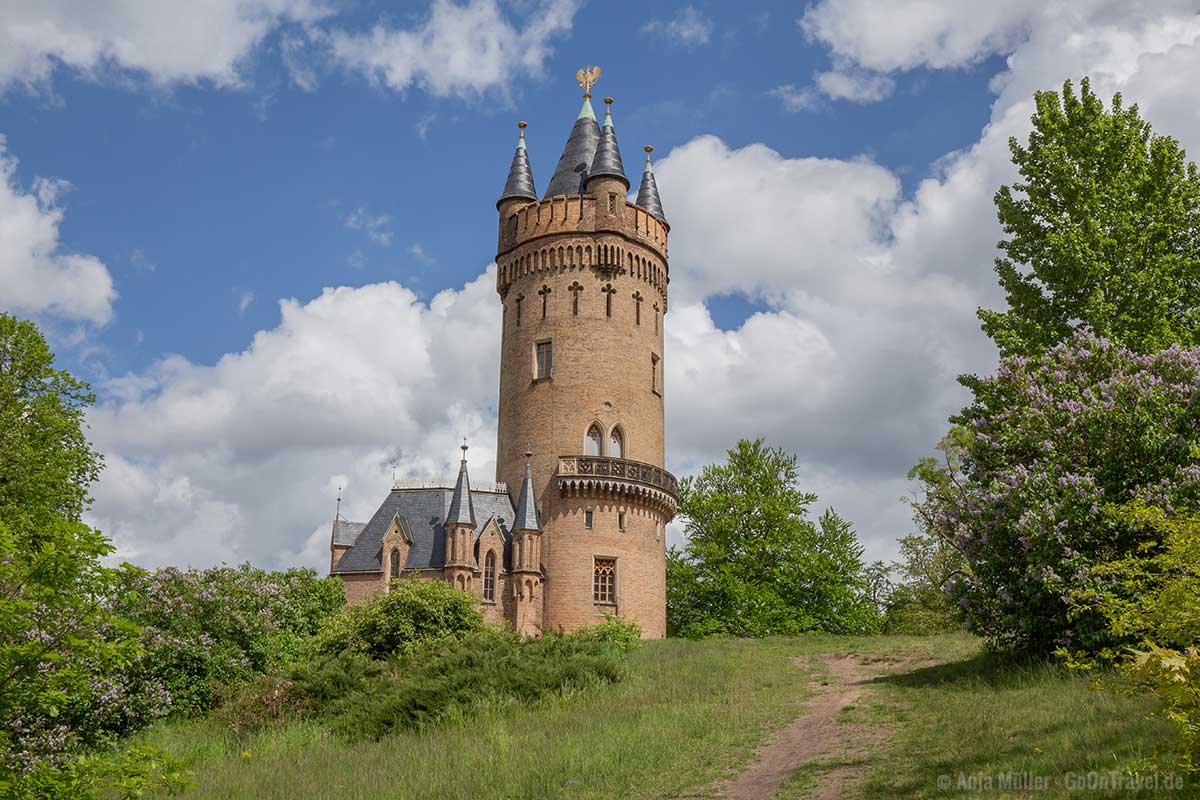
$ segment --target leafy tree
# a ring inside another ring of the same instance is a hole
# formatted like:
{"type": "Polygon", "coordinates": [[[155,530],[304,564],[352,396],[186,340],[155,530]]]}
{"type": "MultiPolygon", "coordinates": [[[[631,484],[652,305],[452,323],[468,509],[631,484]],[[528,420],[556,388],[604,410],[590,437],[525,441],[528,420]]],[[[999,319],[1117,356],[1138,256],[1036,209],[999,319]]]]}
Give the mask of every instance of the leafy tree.
{"type": "Polygon", "coordinates": [[[797,490],[796,456],[758,441],[741,440],[728,454],[727,463],[707,466],[697,478],[685,478],[680,485],[680,513],[684,516],[688,541],[684,550],[672,549],[668,556],[668,628],[673,634],[694,637],[717,635],[753,636],[872,632],[878,627],[878,612],[871,601],[861,547],[850,524],[829,509],[814,523],[805,517],[817,496],[797,490]]]}
{"type": "Polygon", "coordinates": [[[995,376],[974,380],[975,401],[951,421],[961,428],[944,468],[917,467],[927,489],[917,508],[927,528],[962,555],[966,566],[950,588],[967,624],[999,649],[1047,654],[1059,648],[1092,653],[1133,643],[1130,633],[1113,627],[1100,611],[1077,607],[1083,592],[1116,590],[1097,569],[1098,565],[1130,557],[1153,558],[1164,546],[1162,533],[1140,520],[1106,514],[1104,505],[1139,500],[1168,509],[1200,508],[1200,349],[1171,348],[1144,356],[1083,330],[1034,361],[1018,356],[1004,358],[995,376]]]}
{"type": "Polygon", "coordinates": [[[1173,137],[1155,136],[1134,105],[1125,109],[1118,93],[1107,109],[1084,78],[1077,97],[1069,80],[1060,94],[1052,91],[1037,92],[1033,128],[1026,146],[1010,138],[1012,158],[1022,181],[999,189],[994,200],[1006,238],[998,244],[1003,254],[994,264],[1008,301],[1008,311],[979,310],[983,329],[1006,355],[1037,356],[1081,326],[1138,352],[1152,352],[1174,343],[1190,346],[1200,345],[1200,175],[1173,137]]]}
{"type": "Polygon", "coordinates": [[[884,618],[884,632],[891,634],[918,635],[930,635],[962,629],[962,623],[946,595],[946,589],[955,574],[964,568],[961,557],[947,542],[933,535],[917,533],[899,539],[901,560],[892,565],[893,571],[898,574],[899,580],[891,586],[886,599],[884,618]]]}
{"type": "Polygon", "coordinates": [[[0,795],[7,797],[91,797],[98,787],[119,781],[146,787],[178,778],[169,767],[147,773],[143,765],[86,753],[104,740],[107,732],[92,724],[92,708],[82,701],[104,677],[127,666],[137,655],[137,627],[113,612],[112,605],[122,571],[101,564],[113,547],[101,533],[80,522],[90,482],[97,476],[101,461],[84,436],[83,413],[93,397],[85,384],[53,366],[53,355],[35,325],[0,313],[0,795]]]}

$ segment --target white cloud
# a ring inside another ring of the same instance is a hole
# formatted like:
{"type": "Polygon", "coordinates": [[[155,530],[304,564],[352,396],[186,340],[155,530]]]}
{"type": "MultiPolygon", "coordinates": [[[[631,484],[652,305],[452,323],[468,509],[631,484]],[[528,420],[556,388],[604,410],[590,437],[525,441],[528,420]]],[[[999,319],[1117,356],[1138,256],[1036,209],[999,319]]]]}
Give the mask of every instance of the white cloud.
{"type": "Polygon", "coordinates": [[[373,215],[361,207],[348,214],[343,223],[346,228],[364,232],[370,241],[379,246],[388,247],[393,243],[393,233],[389,227],[391,220],[389,214],[373,215]]]}
{"type": "Polygon", "coordinates": [[[894,80],[885,76],[858,69],[839,66],[832,70],[819,73],[816,77],[816,86],[823,94],[832,99],[863,103],[879,101],[891,95],[894,88],[894,80]]]}
{"type": "Polygon", "coordinates": [[[819,107],[821,101],[818,93],[811,87],[798,87],[793,84],[785,84],[777,87],[768,93],[779,98],[785,110],[793,112],[808,111],[819,107]]]}
{"type": "Polygon", "coordinates": [[[651,19],[641,29],[643,33],[660,36],[688,47],[707,44],[710,40],[713,27],[712,21],[691,4],[680,9],[678,13],[668,19],[651,19]]]}
{"type": "Polygon", "coordinates": [[[45,314],[98,324],[108,323],[112,316],[112,305],[117,296],[110,273],[103,262],[94,256],[72,253],[61,244],[59,230],[64,214],[57,197],[70,186],[65,181],[37,178],[28,192],[21,186],[16,175],[17,159],[7,151],[4,137],[0,134],[0,309],[23,314],[45,314]]]}
{"type": "Polygon", "coordinates": [[[243,315],[256,298],[252,291],[244,290],[238,293],[237,308],[239,315],[243,315]]]}
{"type": "Polygon", "coordinates": [[[535,5],[518,28],[501,10],[496,0],[468,0],[463,6],[451,0],[434,0],[429,16],[414,28],[398,29],[379,23],[368,34],[335,30],[328,36],[333,60],[348,69],[359,72],[399,93],[416,86],[437,96],[460,95],[475,96],[489,89],[505,90],[515,76],[540,76],[544,63],[551,53],[550,41],[569,29],[579,4],[576,0],[546,0],[535,5]]]}
{"type": "Polygon", "coordinates": [[[427,306],[396,282],[327,290],[308,303],[282,301],[280,325],[257,334],[249,347],[206,367],[172,355],[145,372],[116,379],[103,388],[113,399],[93,409],[89,417],[95,444],[107,457],[107,467],[97,488],[92,521],[119,543],[119,556],[147,564],[204,564],[247,559],[269,565],[328,565],[328,521],[333,516],[333,477],[344,476],[343,513],[365,519],[386,492],[394,461],[403,475],[448,473],[457,459],[460,436],[471,436],[472,474],[486,481],[494,471],[494,397],[498,359],[499,304],[494,291],[494,273],[490,270],[462,289],[442,291],[427,306]]]}
{"type": "Polygon", "coordinates": [[[194,0],[190,2],[131,2],[127,0],[8,0],[0,3],[0,89],[18,84],[36,88],[46,85],[60,65],[94,78],[111,69],[133,72],[160,86],[206,81],[221,87],[242,85],[241,68],[254,49],[268,34],[287,23],[316,21],[328,13],[320,0],[194,0]]]}
{"type": "Polygon", "coordinates": [[[409,254],[420,264],[427,265],[434,263],[435,259],[425,251],[424,247],[419,243],[413,243],[408,249],[409,254]]]}

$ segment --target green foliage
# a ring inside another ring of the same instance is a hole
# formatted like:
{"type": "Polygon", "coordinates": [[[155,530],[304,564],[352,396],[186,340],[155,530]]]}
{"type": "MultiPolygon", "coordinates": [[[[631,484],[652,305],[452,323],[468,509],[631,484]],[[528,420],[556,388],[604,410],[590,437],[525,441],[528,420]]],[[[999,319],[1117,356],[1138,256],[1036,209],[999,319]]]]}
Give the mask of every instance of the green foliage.
{"type": "MultiPolygon", "coordinates": [[[[111,733],[95,722],[95,686],[133,661],[138,651],[137,626],[113,613],[112,602],[120,584],[120,571],[103,566],[101,560],[112,553],[111,543],[98,532],[79,521],[102,461],[87,442],[83,431],[84,409],[93,399],[86,384],[53,367],[53,356],[35,325],[0,313],[0,784],[8,796],[64,796],[95,781],[99,762],[80,760],[83,751],[106,744],[111,733]]],[[[132,714],[155,715],[159,697],[123,697],[132,714]]],[[[104,702],[120,702],[116,697],[104,697],[104,702]]]]}
{"type": "Polygon", "coordinates": [[[1196,507],[1200,499],[1200,395],[1200,349],[1171,348],[1144,356],[1084,331],[1033,361],[1017,356],[1004,358],[995,376],[971,381],[976,400],[952,421],[961,428],[945,467],[917,466],[926,490],[917,508],[927,529],[963,555],[966,566],[953,583],[952,596],[970,628],[1004,651],[1048,654],[1059,648],[1094,653],[1135,643],[1135,633],[1113,626],[1099,608],[1080,604],[1087,592],[1135,592],[1136,586],[1095,572],[1103,563],[1152,557],[1162,548],[1163,534],[1139,519],[1107,513],[1103,506],[1138,499],[1163,508],[1196,507]]]}
{"type": "Polygon", "coordinates": [[[983,330],[994,339],[1003,354],[1037,356],[1082,326],[1144,354],[1173,344],[1200,346],[1200,175],[1173,138],[1153,135],[1135,106],[1125,108],[1118,94],[1107,109],[1084,78],[1077,97],[1069,80],[1061,92],[1037,92],[1032,131],[1026,147],[1011,139],[1012,160],[1020,172],[1021,182],[1000,188],[994,199],[1005,235],[995,267],[1009,304],[1006,312],[979,310],[983,330]]]}
{"type": "Polygon", "coordinates": [[[680,485],[680,512],[685,518],[688,541],[683,551],[673,548],[668,554],[667,579],[668,630],[674,635],[696,638],[719,635],[752,636],[874,632],[879,626],[878,611],[871,601],[860,546],[850,524],[829,509],[814,523],[805,518],[817,496],[798,491],[796,457],[758,441],[741,440],[728,454],[727,464],[707,466],[698,478],[685,478],[680,485]]]}
{"type": "Polygon", "coordinates": [[[1148,693],[1157,701],[1156,712],[1175,726],[1182,742],[1174,764],[1192,772],[1200,772],[1200,593],[1200,516],[1180,511],[1172,512],[1138,499],[1122,505],[1107,505],[1104,512],[1118,524],[1149,529],[1161,539],[1161,546],[1146,543],[1133,552],[1095,566],[1091,571],[1093,581],[1070,595],[1071,618],[1098,616],[1106,621],[1115,639],[1139,643],[1124,651],[1109,647],[1097,654],[1060,652],[1070,664],[1091,669],[1117,661],[1129,683],[1118,690],[1148,693]]]}
{"type": "Polygon", "coordinates": [[[344,590],[339,578],[319,578],[311,568],[269,572],[244,564],[236,568],[224,566],[201,570],[162,569],[151,573],[135,570],[128,571],[119,611],[142,626],[144,655],[119,678],[125,686],[149,685],[166,690],[176,711],[189,714],[208,710],[233,688],[263,674],[285,669],[298,661],[306,642],[344,605],[344,590]]]}
{"type": "Polygon", "coordinates": [[[394,654],[407,654],[428,643],[464,635],[483,627],[483,618],[474,597],[442,581],[399,580],[392,582],[387,592],[359,605],[349,606],[327,622],[311,642],[311,653],[334,655],[346,650],[361,653],[374,658],[385,658],[394,654]]]}
{"type": "Polygon", "coordinates": [[[582,641],[606,642],[614,645],[623,652],[630,652],[637,648],[642,643],[640,626],[635,622],[624,620],[617,616],[606,614],[602,623],[577,629],[571,636],[582,641]]]}
{"type": "Polygon", "coordinates": [[[35,550],[42,542],[44,529],[63,520],[77,522],[89,501],[88,488],[98,476],[102,463],[101,456],[92,449],[84,433],[84,410],[95,401],[89,387],[66,372],[53,367],[54,357],[42,335],[34,324],[0,312],[0,517],[23,542],[23,546],[35,550]]]}
{"type": "Polygon", "coordinates": [[[947,596],[946,589],[954,574],[966,567],[961,557],[945,540],[926,534],[913,534],[899,539],[901,560],[893,565],[901,580],[891,586],[885,604],[883,632],[890,634],[913,635],[933,635],[961,630],[962,622],[947,596]]]}

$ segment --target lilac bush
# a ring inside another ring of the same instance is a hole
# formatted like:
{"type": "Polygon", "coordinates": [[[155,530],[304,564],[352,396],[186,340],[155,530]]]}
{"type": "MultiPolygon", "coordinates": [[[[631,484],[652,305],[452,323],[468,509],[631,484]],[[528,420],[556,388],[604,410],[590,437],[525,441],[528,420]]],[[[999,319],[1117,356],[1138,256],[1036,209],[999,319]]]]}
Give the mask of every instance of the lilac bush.
{"type": "Polygon", "coordinates": [[[968,626],[1000,650],[1045,653],[1058,649],[1093,652],[1121,643],[1101,614],[1068,613],[1071,597],[1108,586],[1113,577],[1093,573],[1094,566],[1136,554],[1151,558],[1162,546],[1162,535],[1130,518],[1105,512],[1114,505],[1139,500],[1167,510],[1197,507],[1200,493],[1200,350],[1175,347],[1142,356],[1083,330],[1033,363],[1020,356],[1004,358],[994,376],[968,379],[976,400],[950,421],[958,426],[946,465],[936,468],[929,464],[917,470],[925,482],[925,495],[917,507],[929,529],[953,545],[964,557],[969,567],[953,577],[946,590],[968,626]]]}

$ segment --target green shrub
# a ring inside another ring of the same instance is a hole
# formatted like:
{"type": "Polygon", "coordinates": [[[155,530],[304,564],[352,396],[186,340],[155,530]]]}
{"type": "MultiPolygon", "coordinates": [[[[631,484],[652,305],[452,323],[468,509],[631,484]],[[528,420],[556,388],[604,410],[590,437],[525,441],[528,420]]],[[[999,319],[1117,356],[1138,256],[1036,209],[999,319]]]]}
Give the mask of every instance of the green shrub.
{"type": "MultiPolygon", "coordinates": [[[[457,714],[468,714],[478,706],[493,702],[530,702],[554,693],[617,681],[623,676],[623,645],[588,634],[569,636],[552,635],[524,641],[516,634],[484,629],[396,660],[386,674],[363,679],[360,686],[329,705],[326,711],[334,730],[349,738],[378,738],[396,730],[421,729],[457,714]]],[[[297,686],[302,693],[311,693],[311,688],[297,686]]]]}
{"type": "Polygon", "coordinates": [[[578,629],[571,636],[582,641],[608,642],[614,645],[624,652],[630,652],[638,647],[641,642],[641,627],[635,622],[624,620],[616,616],[606,614],[603,623],[578,629]]]}
{"type": "Polygon", "coordinates": [[[406,580],[393,580],[388,592],[360,605],[348,607],[327,622],[310,643],[310,652],[314,655],[335,655],[348,650],[376,658],[386,658],[395,654],[410,654],[418,647],[445,639],[458,637],[481,628],[484,621],[475,598],[443,581],[406,580]]]}

